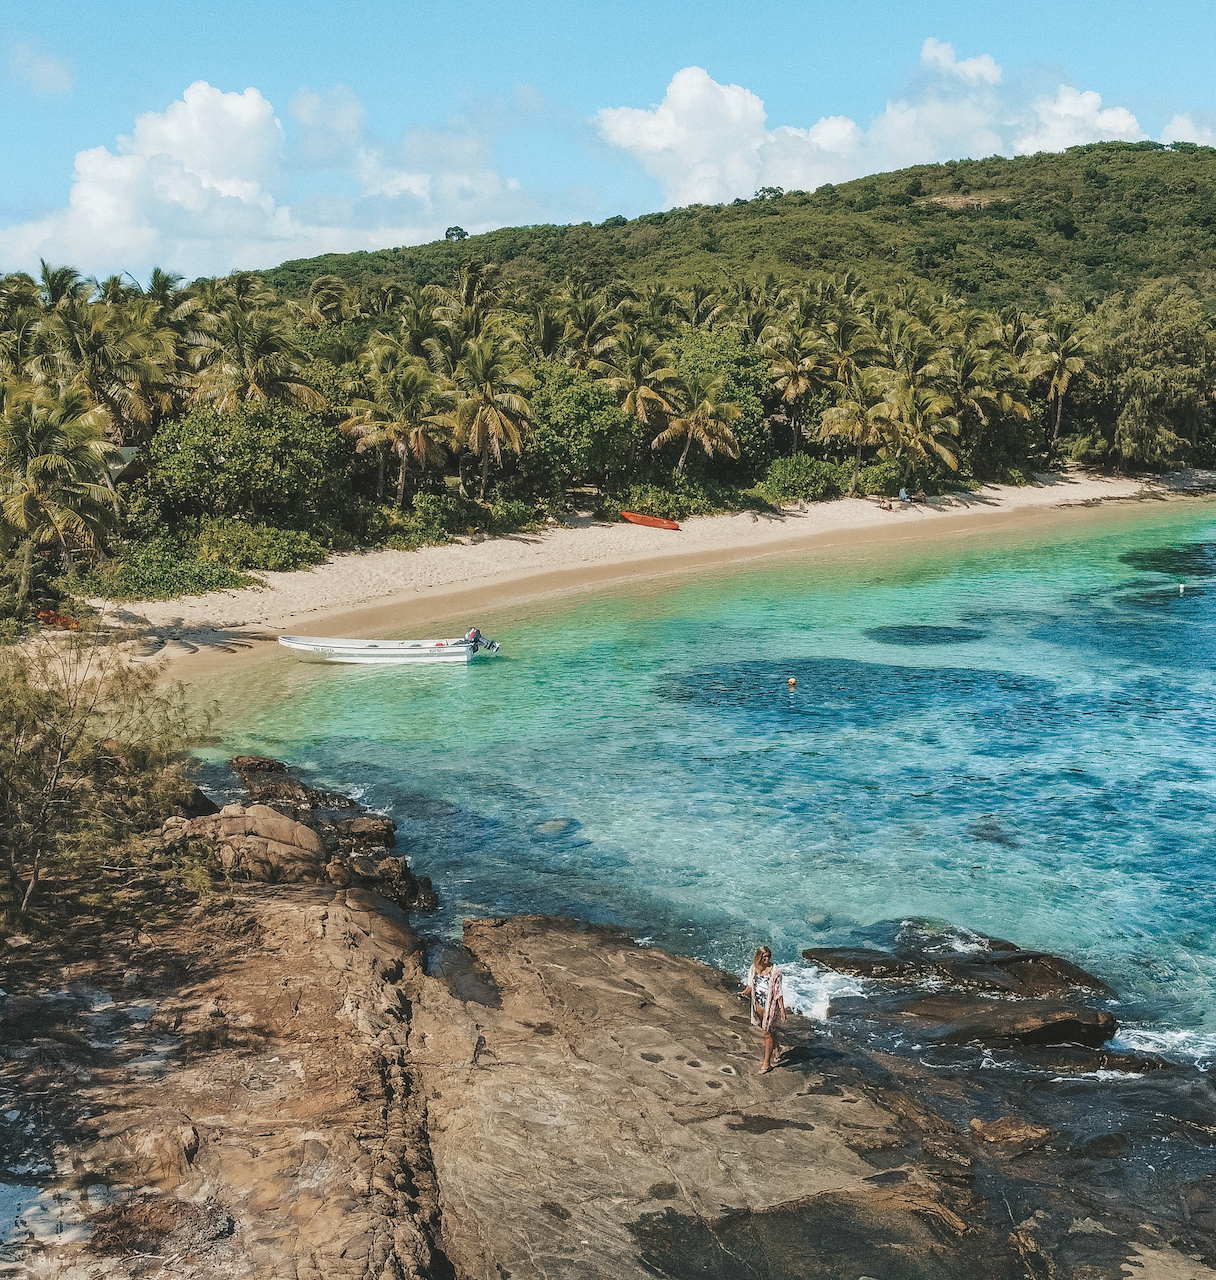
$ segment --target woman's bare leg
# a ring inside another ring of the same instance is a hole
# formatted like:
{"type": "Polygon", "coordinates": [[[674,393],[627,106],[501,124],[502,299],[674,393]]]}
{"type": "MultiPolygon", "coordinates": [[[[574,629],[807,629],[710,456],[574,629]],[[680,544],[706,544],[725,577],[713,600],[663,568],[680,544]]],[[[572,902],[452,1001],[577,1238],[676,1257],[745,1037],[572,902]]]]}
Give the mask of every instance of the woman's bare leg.
{"type": "Polygon", "coordinates": [[[772,1068],[772,1062],[777,1049],[777,1038],[774,1030],[766,1030],[764,1034],[765,1044],[765,1050],[763,1063],[760,1074],[768,1073],[772,1068]]]}

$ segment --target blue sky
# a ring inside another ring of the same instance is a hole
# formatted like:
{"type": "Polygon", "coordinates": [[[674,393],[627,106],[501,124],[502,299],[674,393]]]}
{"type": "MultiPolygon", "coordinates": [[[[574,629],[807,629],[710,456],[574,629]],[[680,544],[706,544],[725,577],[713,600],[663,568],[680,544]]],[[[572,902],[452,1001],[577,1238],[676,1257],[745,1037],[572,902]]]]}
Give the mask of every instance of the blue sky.
{"type": "Polygon", "coordinates": [[[751,194],[759,184],[805,188],[921,161],[1044,150],[1110,137],[1216,142],[1216,4],[936,3],[618,3],[614,5],[347,3],[212,0],[208,5],[68,3],[53,8],[0,0],[0,138],[6,181],[0,189],[0,270],[35,269],[41,256],[99,274],[161,265],[193,275],[268,264],[317,252],[415,243],[434,238],[455,222],[473,231],[520,222],[574,222],[751,194]]]}

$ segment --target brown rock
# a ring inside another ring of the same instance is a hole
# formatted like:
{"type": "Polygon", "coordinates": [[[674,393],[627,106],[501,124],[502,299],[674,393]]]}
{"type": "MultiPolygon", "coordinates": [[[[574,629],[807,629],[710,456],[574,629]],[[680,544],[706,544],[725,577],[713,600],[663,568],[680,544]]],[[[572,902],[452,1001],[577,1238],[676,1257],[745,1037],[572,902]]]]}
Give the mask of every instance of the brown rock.
{"type": "Polygon", "coordinates": [[[351,872],[347,865],[339,859],[335,858],[329,862],[326,868],[328,879],[335,885],[342,888],[349,886],[352,882],[351,872]]]}
{"type": "Polygon", "coordinates": [[[361,815],[357,817],[342,820],[334,824],[343,847],[368,848],[387,848],[395,845],[397,824],[390,819],[380,815],[361,815]]]}
{"type": "Polygon", "coordinates": [[[921,976],[927,972],[927,966],[917,961],[902,959],[886,952],[862,948],[809,948],[801,952],[804,958],[814,963],[848,975],[872,978],[911,978],[921,976]]]}
{"type": "Polygon", "coordinates": [[[994,1121],[986,1122],[974,1117],[970,1122],[970,1128],[977,1141],[999,1144],[1012,1143],[1037,1143],[1051,1136],[1051,1130],[1044,1127],[1035,1125],[1015,1116],[1004,1116],[994,1121]]]}

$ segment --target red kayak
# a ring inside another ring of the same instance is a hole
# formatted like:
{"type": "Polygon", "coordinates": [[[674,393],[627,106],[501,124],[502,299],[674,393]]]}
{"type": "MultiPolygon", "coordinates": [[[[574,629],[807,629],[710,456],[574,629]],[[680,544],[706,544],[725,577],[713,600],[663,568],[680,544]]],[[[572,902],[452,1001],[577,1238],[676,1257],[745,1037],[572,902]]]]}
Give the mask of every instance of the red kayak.
{"type": "Polygon", "coordinates": [[[639,525],[656,528],[679,531],[681,526],[672,520],[626,511],[621,511],[621,519],[639,525]]]}

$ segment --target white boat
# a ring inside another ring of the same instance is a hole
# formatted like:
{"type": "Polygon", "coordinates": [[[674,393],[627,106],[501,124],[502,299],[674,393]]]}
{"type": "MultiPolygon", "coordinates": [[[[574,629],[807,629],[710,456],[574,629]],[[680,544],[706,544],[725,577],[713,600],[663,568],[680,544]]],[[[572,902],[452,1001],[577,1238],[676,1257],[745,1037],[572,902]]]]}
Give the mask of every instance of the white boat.
{"type": "Polygon", "coordinates": [[[279,636],[279,643],[297,653],[303,661],[329,663],[392,665],[408,665],[438,663],[469,663],[480,650],[496,654],[500,647],[498,642],[486,640],[475,627],[463,637],[427,640],[364,640],[295,636],[279,636]]]}

